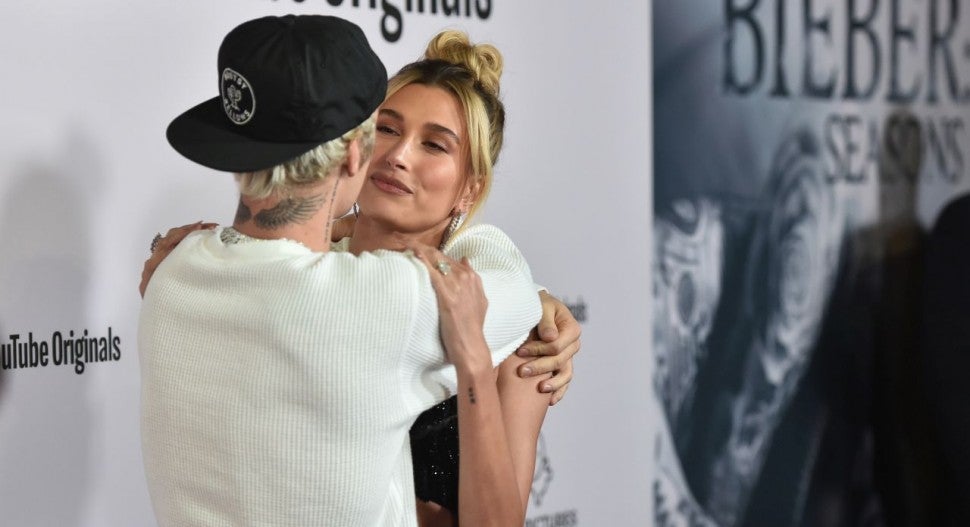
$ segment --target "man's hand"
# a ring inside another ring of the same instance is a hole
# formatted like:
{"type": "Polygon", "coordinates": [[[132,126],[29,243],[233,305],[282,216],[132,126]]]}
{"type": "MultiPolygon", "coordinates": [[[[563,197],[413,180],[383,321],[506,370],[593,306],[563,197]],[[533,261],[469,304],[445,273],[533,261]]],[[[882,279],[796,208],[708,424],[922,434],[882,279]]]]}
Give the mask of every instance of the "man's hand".
{"type": "Polygon", "coordinates": [[[542,305],[542,317],[534,332],[534,336],[520,347],[516,354],[522,357],[539,357],[520,366],[518,370],[519,377],[531,377],[552,372],[553,377],[539,384],[538,389],[544,393],[551,393],[550,406],[558,403],[564,396],[573,375],[572,357],[579,351],[581,330],[580,326],[566,306],[559,300],[545,292],[540,292],[540,298],[542,305]]]}

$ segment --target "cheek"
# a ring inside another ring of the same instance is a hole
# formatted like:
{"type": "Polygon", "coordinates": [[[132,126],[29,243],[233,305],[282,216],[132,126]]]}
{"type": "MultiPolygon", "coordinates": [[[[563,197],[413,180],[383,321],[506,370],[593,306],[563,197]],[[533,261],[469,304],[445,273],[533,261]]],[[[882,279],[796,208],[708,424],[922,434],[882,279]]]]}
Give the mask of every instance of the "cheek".
{"type": "Polygon", "coordinates": [[[449,200],[453,199],[457,195],[460,182],[457,167],[453,161],[443,159],[437,160],[427,163],[422,171],[421,179],[422,189],[435,199],[449,200]]]}
{"type": "Polygon", "coordinates": [[[376,190],[371,187],[367,182],[364,182],[357,197],[357,202],[360,207],[369,211],[379,210],[381,208],[375,205],[373,207],[372,204],[376,195],[376,190]]]}
{"type": "Polygon", "coordinates": [[[383,163],[387,153],[391,145],[390,141],[378,134],[375,140],[374,145],[370,159],[370,164],[376,167],[379,163],[383,163]]]}

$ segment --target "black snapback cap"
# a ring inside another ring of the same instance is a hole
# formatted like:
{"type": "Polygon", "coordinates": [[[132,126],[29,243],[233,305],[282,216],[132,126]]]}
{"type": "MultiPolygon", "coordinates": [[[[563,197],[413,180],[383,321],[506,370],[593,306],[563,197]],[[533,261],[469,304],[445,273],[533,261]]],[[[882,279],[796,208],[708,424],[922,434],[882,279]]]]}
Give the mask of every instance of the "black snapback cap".
{"type": "Polygon", "coordinates": [[[270,168],[294,158],[351,130],[370,117],[385,97],[387,76],[385,68],[370,46],[362,30],[353,23],[336,17],[313,15],[288,15],[281,17],[265,17],[245,22],[234,29],[225,37],[219,50],[218,67],[220,95],[195,106],[174,119],[167,129],[167,140],[180,154],[204,166],[222,171],[249,172],[270,168]]]}

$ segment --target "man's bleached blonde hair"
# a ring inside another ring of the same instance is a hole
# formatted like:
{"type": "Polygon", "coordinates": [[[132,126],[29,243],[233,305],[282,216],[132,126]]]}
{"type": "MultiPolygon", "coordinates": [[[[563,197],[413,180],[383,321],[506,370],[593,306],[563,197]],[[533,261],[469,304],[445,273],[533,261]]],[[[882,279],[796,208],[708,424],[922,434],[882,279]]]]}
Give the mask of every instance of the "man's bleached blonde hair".
{"type": "Polygon", "coordinates": [[[370,158],[374,148],[376,119],[373,115],[365,121],[340,137],[322,144],[296,158],[269,169],[253,172],[236,173],[236,177],[242,195],[255,199],[262,199],[277,194],[282,194],[285,189],[321,181],[336,167],[346,159],[349,146],[353,140],[360,139],[361,163],[370,158]]]}

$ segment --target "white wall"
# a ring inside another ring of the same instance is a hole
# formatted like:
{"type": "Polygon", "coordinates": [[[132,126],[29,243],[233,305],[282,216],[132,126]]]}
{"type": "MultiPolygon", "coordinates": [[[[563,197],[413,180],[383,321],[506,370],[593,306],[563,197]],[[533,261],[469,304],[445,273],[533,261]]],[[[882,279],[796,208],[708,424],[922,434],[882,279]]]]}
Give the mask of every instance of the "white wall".
{"type": "MultiPolygon", "coordinates": [[[[420,55],[429,37],[446,26],[467,29],[475,40],[495,43],[507,57],[502,89],[508,110],[507,141],[484,219],[504,228],[525,252],[539,281],[567,300],[585,305],[583,351],[576,359],[576,377],[566,399],[551,410],[543,431],[544,455],[552,471],[540,503],[530,506],[530,525],[646,525],[650,516],[648,430],[655,418],[649,386],[648,252],[650,245],[650,22],[647,4],[631,0],[614,2],[477,0],[492,9],[489,18],[404,13],[401,39],[388,43],[380,34],[382,10],[329,1],[235,0],[128,2],[117,0],[50,0],[7,4],[0,19],[3,115],[0,125],[0,344],[10,344],[10,334],[49,342],[55,332],[119,338],[120,360],[87,365],[82,375],[63,365],[0,371],[0,524],[20,526],[133,526],[153,524],[140,457],[138,424],[137,283],[154,232],[200,219],[229,223],[236,204],[231,177],[196,166],[174,153],[163,137],[170,118],[216,93],[216,51],[225,33],[242,21],[267,14],[314,13],[341,15],[360,24],[391,71],[420,55]]],[[[406,0],[384,2],[404,11],[406,0]]]]}

